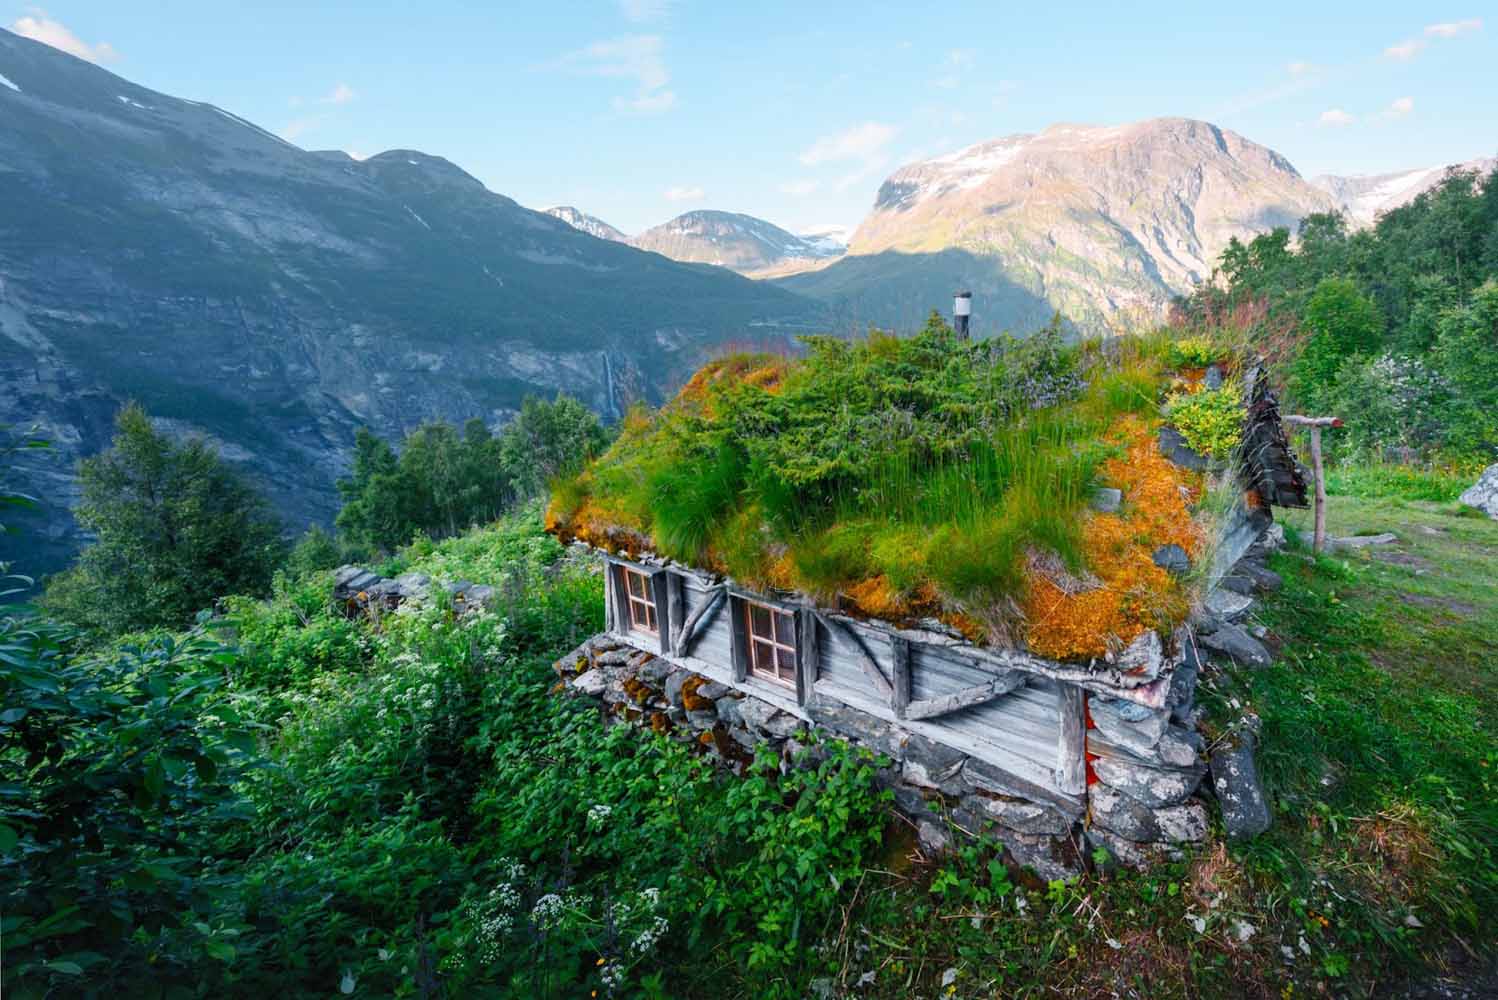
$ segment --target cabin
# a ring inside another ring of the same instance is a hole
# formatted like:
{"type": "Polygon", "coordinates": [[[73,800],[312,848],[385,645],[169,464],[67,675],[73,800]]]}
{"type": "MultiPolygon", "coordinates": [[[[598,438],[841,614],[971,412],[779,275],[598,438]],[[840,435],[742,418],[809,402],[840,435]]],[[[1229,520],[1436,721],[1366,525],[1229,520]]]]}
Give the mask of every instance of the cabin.
{"type": "Polygon", "coordinates": [[[928,848],[946,847],[952,829],[1000,837],[1016,858],[1050,878],[1074,872],[1096,843],[1135,864],[1206,835],[1208,818],[1196,793],[1205,770],[1192,707],[1198,663],[1191,623],[1219,581],[1272,523],[1272,505],[1305,505],[1305,485],[1286,442],[1261,364],[1231,359],[1183,374],[1144,348],[982,345],[930,326],[919,337],[852,344],[813,339],[806,359],[739,357],[711,363],[659,412],[631,414],[615,446],[553,495],[547,524],[558,537],[597,552],[603,560],[606,630],[557,665],[569,686],[658,731],[678,731],[727,759],[766,742],[794,751],[807,729],[827,730],[869,747],[891,760],[885,776],[928,848]],[[1229,461],[1198,454],[1171,425],[1161,402],[1207,392],[1228,383],[1242,415],[1240,442],[1229,461]]]}

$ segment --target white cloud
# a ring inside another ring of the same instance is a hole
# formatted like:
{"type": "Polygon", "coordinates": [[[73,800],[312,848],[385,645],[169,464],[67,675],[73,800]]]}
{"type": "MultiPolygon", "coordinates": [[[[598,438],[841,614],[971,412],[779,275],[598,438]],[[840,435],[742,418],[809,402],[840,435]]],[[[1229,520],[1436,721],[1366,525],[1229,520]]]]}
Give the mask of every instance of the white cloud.
{"type": "Polygon", "coordinates": [[[1326,126],[1339,127],[1349,125],[1355,120],[1353,116],[1341,108],[1333,108],[1321,113],[1318,119],[1319,123],[1326,126]]]}
{"type": "Polygon", "coordinates": [[[1429,37],[1450,38],[1470,32],[1481,30],[1483,23],[1482,18],[1472,18],[1459,21],[1439,23],[1428,25],[1424,30],[1424,34],[1429,37]]]}
{"type": "Polygon", "coordinates": [[[1412,112],[1414,108],[1414,101],[1412,97],[1405,96],[1397,99],[1392,102],[1384,112],[1385,117],[1394,117],[1394,118],[1406,116],[1412,112]]]}
{"type": "Polygon", "coordinates": [[[1388,47],[1384,51],[1385,57],[1399,61],[1409,61],[1428,45],[1423,39],[1410,39],[1388,47]]]}
{"type": "Polygon", "coordinates": [[[819,186],[819,182],[809,178],[799,178],[786,181],[778,185],[778,191],[793,197],[805,197],[815,193],[819,186]]]}
{"type": "Polygon", "coordinates": [[[949,74],[932,80],[932,85],[940,89],[956,89],[959,84],[959,78],[954,74],[949,74]]]}
{"type": "Polygon", "coordinates": [[[663,196],[666,200],[674,202],[689,201],[699,201],[705,197],[705,190],[699,186],[673,186],[663,191],[663,196]]]}
{"type": "Polygon", "coordinates": [[[336,105],[346,104],[354,100],[357,96],[356,92],[344,82],[339,82],[330,93],[321,99],[321,103],[336,105]]]}
{"type": "Polygon", "coordinates": [[[949,66],[960,68],[972,65],[976,55],[975,50],[968,48],[957,48],[949,51],[946,57],[946,61],[949,66]]]}
{"type": "Polygon", "coordinates": [[[44,10],[33,8],[31,13],[17,18],[11,25],[11,30],[17,34],[48,45],[81,59],[100,64],[114,61],[120,56],[108,42],[101,42],[91,45],[82,40],[63,24],[50,18],[44,10]]]}
{"type": "Polygon", "coordinates": [[[618,0],[621,11],[628,20],[639,23],[662,19],[668,14],[673,4],[673,0],[618,0]]]}
{"type": "Polygon", "coordinates": [[[1298,60],[1286,64],[1286,72],[1293,76],[1303,76],[1317,69],[1311,62],[1298,60]]]}
{"type": "Polygon", "coordinates": [[[1426,26],[1423,30],[1423,37],[1407,39],[1383,50],[1385,57],[1399,61],[1408,61],[1412,59],[1427,47],[1432,39],[1449,39],[1482,29],[1483,23],[1482,18],[1471,18],[1459,21],[1435,23],[1426,26]]]}
{"type": "Polygon", "coordinates": [[[666,87],[670,77],[662,57],[663,43],[659,35],[626,35],[611,39],[599,41],[561,57],[561,65],[586,74],[634,81],[636,92],[632,97],[616,97],[612,103],[616,110],[643,113],[659,113],[673,107],[677,96],[666,87]]]}
{"type": "Polygon", "coordinates": [[[887,124],[869,121],[840,132],[820,137],[797,158],[803,165],[812,166],[874,157],[895,137],[897,129],[887,124]]]}

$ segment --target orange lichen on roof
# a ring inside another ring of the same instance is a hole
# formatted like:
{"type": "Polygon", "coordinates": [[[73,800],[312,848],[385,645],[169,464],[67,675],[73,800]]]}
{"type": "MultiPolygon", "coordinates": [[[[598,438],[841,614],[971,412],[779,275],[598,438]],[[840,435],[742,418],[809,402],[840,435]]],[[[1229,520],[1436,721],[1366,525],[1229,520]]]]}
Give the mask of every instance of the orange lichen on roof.
{"type": "Polygon", "coordinates": [[[711,388],[733,382],[757,386],[772,393],[780,388],[787,370],[787,359],[763,354],[734,354],[708,362],[689,379],[677,393],[673,405],[695,409],[708,406],[711,388]]]}
{"type": "Polygon", "coordinates": [[[1032,574],[1022,607],[1027,623],[1027,644],[1034,653],[1057,659],[1100,657],[1127,645],[1146,631],[1169,626],[1185,616],[1188,600],[1179,582],[1152,560],[1157,547],[1174,543],[1194,557],[1204,544],[1201,529],[1191,517],[1190,505],[1200,497],[1200,476],[1179,468],[1163,457],[1155,446],[1154,426],[1135,417],[1121,423],[1114,439],[1126,446],[1126,453],[1102,465],[1101,481],[1120,489],[1124,497],[1119,513],[1091,513],[1083,528],[1084,549],[1090,571],[1103,583],[1101,587],[1069,593],[1054,581],[1032,574]]]}

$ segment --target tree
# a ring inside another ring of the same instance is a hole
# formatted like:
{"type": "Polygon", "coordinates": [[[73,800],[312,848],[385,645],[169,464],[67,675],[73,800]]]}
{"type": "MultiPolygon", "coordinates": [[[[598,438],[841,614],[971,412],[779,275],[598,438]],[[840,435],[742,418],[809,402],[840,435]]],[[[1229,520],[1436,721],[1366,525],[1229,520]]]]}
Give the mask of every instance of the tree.
{"type": "Polygon", "coordinates": [[[1352,280],[1344,278],[1327,278],[1320,282],[1306,304],[1303,321],[1310,334],[1303,352],[1293,365],[1292,384],[1296,398],[1306,407],[1319,408],[1330,399],[1338,371],[1348,358],[1378,352],[1382,336],[1382,317],[1373,302],[1364,296],[1352,280]]]}
{"type": "Polygon", "coordinates": [[[82,496],[74,516],[96,539],[81,552],[74,566],[49,582],[44,601],[55,614],[97,634],[112,635],[150,627],[183,627],[221,595],[264,592],[284,551],[280,525],[269,512],[263,498],[200,437],[178,442],[155,430],[142,407],[131,403],[117,414],[115,439],[107,450],[78,464],[82,496]]]}
{"type": "Polygon", "coordinates": [[[588,459],[602,452],[610,439],[594,413],[576,399],[559,394],[552,402],[528,397],[523,403],[521,411],[502,431],[499,441],[499,451],[514,494],[521,499],[540,495],[554,479],[575,469],[588,459]]]}
{"type": "Polygon", "coordinates": [[[1451,386],[1452,405],[1447,416],[1447,438],[1456,450],[1491,457],[1498,449],[1498,280],[1490,280],[1474,292],[1467,306],[1447,312],[1441,319],[1434,354],[1440,372],[1451,386]]]}

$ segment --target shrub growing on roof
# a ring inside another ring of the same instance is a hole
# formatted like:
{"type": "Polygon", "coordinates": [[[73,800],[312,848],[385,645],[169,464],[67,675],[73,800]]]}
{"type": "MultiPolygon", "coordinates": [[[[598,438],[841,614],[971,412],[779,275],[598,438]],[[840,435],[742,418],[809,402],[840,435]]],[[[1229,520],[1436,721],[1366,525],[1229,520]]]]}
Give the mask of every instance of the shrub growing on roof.
{"type": "Polygon", "coordinates": [[[979,638],[1036,638],[1025,624],[1035,600],[1053,595],[1036,580],[1062,578],[1062,596],[1119,585],[1135,591],[1127,598],[1095,603],[1090,642],[1052,642],[1056,655],[1097,655],[1184,610],[1175,581],[1147,569],[1151,533],[1176,523],[1188,534],[1192,519],[1179,490],[1186,476],[1166,463],[1111,463],[1111,483],[1129,488],[1148,473],[1168,479],[1152,506],[1114,514],[1114,530],[1095,531],[1088,503],[1104,463],[1153,433],[1163,380],[1157,345],[1064,345],[1055,329],[1025,340],[964,341],[935,316],[919,334],[905,339],[875,331],[863,340],[808,337],[803,359],[741,354],[709,363],[659,413],[631,413],[616,444],[601,459],[554,490],[550,521],[557,531],[615,550],[647,550],[729,575],[753,587],[802,591],[821,601],[889,619],[937,615],[979,638]]]}

